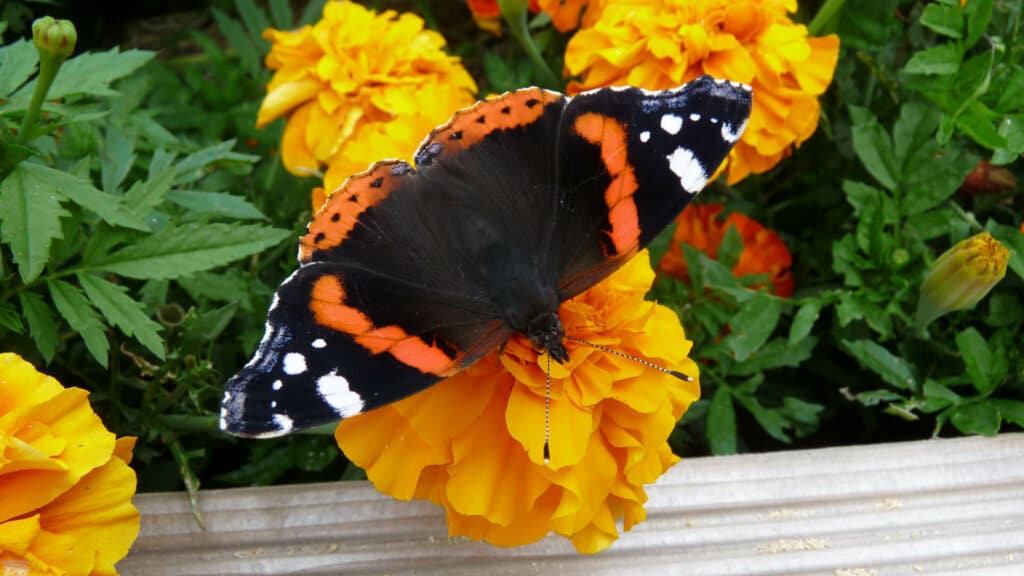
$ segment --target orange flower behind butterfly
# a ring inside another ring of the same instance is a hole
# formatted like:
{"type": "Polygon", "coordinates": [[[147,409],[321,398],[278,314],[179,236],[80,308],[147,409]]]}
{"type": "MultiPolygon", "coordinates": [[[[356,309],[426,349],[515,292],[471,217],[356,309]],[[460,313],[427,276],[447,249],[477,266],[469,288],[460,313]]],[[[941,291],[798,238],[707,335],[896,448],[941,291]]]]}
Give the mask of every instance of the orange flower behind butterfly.
{"type": "Polygon", "coordinates": [[[551,362],[550,465],[543,464],[547,356],[536,353],[524,336],[514,336],[500,353],[491,354],[459,374],[409,398],[342,422],[335,433],[338,444],[352,461],[363,468],[378,489],[399,499],[426,498],[446,509],[450,533],[509,547],[532,542],[552,531],[569,538],[580,553],[603,551],[618,537],[617,519],[621,518],[626,531],[645,518],[645,484],[653,482],[677,460],[666,440],[686,408],[700,396],[696,364],[686,356],[691,346],[676,316],[667,308],[643,299],[654,277],[646,251],[599,284],[562,304],[559,313],[567,334],[619,350],[686,373],[695,380],[689,383],[604,352],[567,342],[571,361],[564,365],[551,362]]]}
{"type": "Polygon", "coordinates": [[[790,271],[792,256],[785,244],[777,234],[741,213],[733,212],[723,219],[719,217],[724,210],[723,204],[688,205],[677,219],[677,226],[668,251],[659,263],[659,271],[682,280],[687,279],[687,266],[680,244],[687,243],[712,258],[717,258],[718,249],[730,226],[735,227],[743,242],[743,249],[732,271],[737,278],[750,275],[767,275],[776,295],[787,298],[793,295],[794,282],[790,271]]]}
{"type": "Polygon", "coordinates": [[[263,35],[273,43],[265,64],[275,72],[258,113],[257,125],[261,127],[282,115],[288,118],[282,142],[282,159],[286,168],[295,175],[316,174],[326,164],[325,187],[330,192],[351,174],[365,169],[373,161],[398,154],[409,160],[424,134],[447,119],[454,111],[473,103],[477,86],[457,58],[444,53],[445,39],[435,31],[425,29],[424,20],[413,14],[388,11],[379,14],[349,1],[330,1],[324,7],[321,21],[294,31],[267,30],[263,35]]]}
{"type": "Polygon", "coordinates": [[[570,84],[570,93],[606,86],[627,84],[654,90],[673,88],[704,73],[752,85],[755,100],[747,129],[731,153],[724,167],[730,185],[753,173],[766,172],[812,135],[819,121],[819,97],[829,85],[838,59],[839,36],[809,37],[805,26],[792,23],[788,14],[796,11],[797,0],[659,0],[643,3],[627,0],[605,0],[595,21],[585,24],[568,43],[565,58],[566,73],[583,77],[581,82],[570,84]]]}
{"type": "MultiPolygon", "coordinates": [[[[574,29],[579,25],[582,15],[588,22],[595,19],[603,0],[529,0],[528,9],[532,13],[543,12],[550,16],[554,27],[558,30],[564,32],[574,29]]],[[[501,26],[501,9],[497,0],[467,0],[467,4],[477,25],[481,28],[500,36],[501,26]]]]}
{"type": "Polygon", "coordinates": [[[75,576],[116,574],[114,564],[126,555],[139,530],[139,515],[131,501],[136,485],[136,476],[129,465],[134,438],[117,439],[104,426],[89,404],[86,390],[63,387],[54,379],[41,373],[15,353],[0,354],[0,575],[57,574],[75,576]]]}

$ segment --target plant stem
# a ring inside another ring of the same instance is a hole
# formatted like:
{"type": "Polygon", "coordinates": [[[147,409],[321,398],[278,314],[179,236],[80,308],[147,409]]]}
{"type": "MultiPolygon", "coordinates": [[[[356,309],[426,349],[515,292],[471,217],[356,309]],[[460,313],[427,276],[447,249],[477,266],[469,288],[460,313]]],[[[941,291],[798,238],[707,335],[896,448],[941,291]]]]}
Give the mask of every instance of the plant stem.
{"type": "Polygon", "coordinates": [[[821,7],[808,25],[808,36],[816,36],[820,34],[826,25],[833,21],[837,14],[844,6],[846,0],[828,0],[821,7]]]}
{"type": "Polygon", "coordinates": [[[503,16],[509,27],[510,32],[524,50],[536,69],[540,73],[542,83],[551,88],[559,87],[559,81],[547,64],[533,40],[528,28],[526,2],[520,2],[516,0],[498,0],[503,16]]]}
{"type": "Polygon", "coordinates": [[[40,54],[39,72],[31,99],[18,134],[16,142],[23,145],[29,141],[29,136],[35,127],[42,104],[64,59],[40,54]]]}

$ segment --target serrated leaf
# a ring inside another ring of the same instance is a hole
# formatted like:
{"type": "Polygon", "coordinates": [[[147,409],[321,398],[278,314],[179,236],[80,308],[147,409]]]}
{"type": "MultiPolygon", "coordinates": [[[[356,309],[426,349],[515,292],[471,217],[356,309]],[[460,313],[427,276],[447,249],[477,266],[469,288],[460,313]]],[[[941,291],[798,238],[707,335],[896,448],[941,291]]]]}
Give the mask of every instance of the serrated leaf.
{"type": "Polygon", "coordinates": [[[978,157],[959,148],[949,146],[943,151],[934,140],[920,146],[907,161],[903,181],[903,208],[906,215],[910,216],[929,210],[950,198],[956,191],[967,175],[977,163],[978,157]]]}
{"type": "Polygon", "coordinates": [[[954,74],[959,70],[963,55],[963,50],[957,43],[949,43],[936,46],[914,53],[903,69],[904,74],[949,75],[954,74]]]}
{"type": "Polygon", "coordinates": [[[230,46],[241,61],[243,67],[253,75],[257,75],[261,72],[260,51],[252,40],[239,23],[229,17],[222,11],[214,7],[212,11],[218,28],[227,40],[230,46]]]}
{"type": "Polygon", "coordinates": [[[243,197],[225,193],[184,190],[174,190],[166,197],[170,202],[198,213],[213,216],[220,216],[237,219],[264,219],[265,217],[258,209],[243,197]]]}
{"type": "Polygon", "coordinates": [[[111,283],[95,275],[80,272],[76,277],[94,306],[102,313],[108,322],[122,331],[126,336],[133,337],[160,359],[164,358],[164,345],[159,333],[161,325],[151,319],[145,314],[143,305],[128,296],[126,288],[111,283]]]}
{"type": "Polygon", "coordinates": [[[29,326],[30,333],[40,353],[47,364],[51,362],[55,355],[57,342],[57,329],[55,317],[50,306],[37,294],[30,292],[21,292],[19,296],[22,312],[29,326]]]}
{"type": "Polygon", "coordinates": [[[175,278],[219,266],[260,251],[281,241],[290,235],[291,231],[256,225],[236,226],[224,224],[188,224],[178,227],[169,227],[134,244],[109,255],[98,261],[88,262],[90,267],[111,272],[133,278],[175,278]]]}
{"type": "Polygon", "coordinates": [[[3,243],[9,245],[23,282],[30,282],[39,276],[49,259],[50,249],[53,239],[62,237],[60,218],[69,214],[61,205],[62,197],[52,183],[33,177],[29,171],[31,164],[23,161],[0,183],[0,228],[3,243]]]}
{"type": "Polygon", "coordinates": [[[820,315],[821,307],[820,302],[812,301],[800,307],[800,308],[794,316],[790,329],[788,340],[790,346],[795,345],[806,339],[820,315]]]}
{"type": "MultiPolygon", "coordinates": [[[[106,52],[86,52],[72,58],[63,63],[47,95],[47,100],[54,100],[77,94],[85,94],[97,96],[111,96],[117,93],[108,87],[114,81],[130,74],[154,57],[155,53],[147,51],[131,50],[122,52],[116,47],[106,52]]],[[[14,94],[13,99],[28,101],[34,88],[35,81],[31,81],[14,94]]]]}
{"type": "Polygon", "coordinates": [[[977,143],[982,146],[993,150],[1007,147],[1007,141],[1000,133],[991,120],[984,115],[969,109],[956,118],[956,125],[958,129],[977,143]]]}
{"type": "Polygon", "coordinates": [[[993,436],[998,433],[1001,422],[1000,411],[994,406],[987,402],[980,402],[959,406],[954,410],[950,419],[951,423],[963,434],[977,434],[987,436],[993,436]]]}
{"type": "Polygon", "coordinates": [[[980,333],[972,327],[957,333],[955,339],[961,358],[965,363],[968,376],[976,389],[983,395],[988,394],[995,388],[996,384],[989,371],[992,360],[990,351],[987,343],[980,333]]]}
{"type": "MultiPolygon", "coordinates": [[[[266,14],[253,0],[235,0],[235,5],[238,12],[241,16],[249,36],[253,42],[260,51],[265,51],[269,44],[262,36],[264,30],[270,27],[266,14]]],[[[291,28],[290,24],[283,26],[283,28],[291,28]]]]}
{"type": "Polygon", "coordinates": [[[718,247],[717,261],[724,266],[731,269],[735,267],[743,250],[743,240],[737,228],[734,224],[730,223],[718,247]]]}
{"type": "Polygon", "coordinates": [[[993,0],[972,0],[965,5],[963,9],[967,16],[967,37],[964,43],[965,48],[969,48],[975,45],[984,34],[987,27],[991,19],[993,7],[993,0]]]}
{"type": "Polygon", "coordinates": [[[908,224],[916,233],[917,237],[923,240],[930,240],[944,235],[950,233],[950,223],[958,218],[952,210],[945,208],[912,215],[908,220],[908,224]]]}
{"type": "Polygon", "coordinates": [[[280,29],[291,29],[293,26],[293,14],[289,0],[270,0],[271,15],[275,28],[280,29]]]}
{"type": "Polygon", "coordinates": [[[817,337],[805,337],[797,343],[791,344],[780,338],[772,339],[746,360],[737,364],[729,371],[730,375],[744,376],[751,375],[767,370],[785,367],[796,367],[809,358],[817,343],[817,337]]]}
{"type": "Polygon", "coordinates": [[[101,171],[101,179],[103,191],[113,194],[125,179],[136,159],[134,138],[129,138],[115,125],[111,124],[107,127],[100,151],[101,171]]]}
{"type": "Polygon", "coordinates": [[[771,436],[781,442],[789,443],[793,440],[786,431],[786,427],[791,427],[791,425],[781,413],[776,409],[770,409],[763,406],[755,396],[739,395],[736,398],[743,406],[755,419],[762,428],[771,436]]]}
{"type": "Polygon", "coordinates": [[[18,166],[37,181],[48,183],[60,190],[61,194],[80,206],[96,214],[108,224],[144,231],[150,230],[142,218],[124,207],[121,197],[101,191],[93,186],[88,179],[35,163],[23,163],[18,166]]]}
{"type": "Polygon", "coordinates": [[[994,109],[998,112],[1006,114],[1018,112],[1024,107],[1024,69],[1019,66],[1015,66],[1004,81],[1001,93],[994,109]]]}
{"type": "Polygon", "coordinates": [[[148,178],[144,181],[136,181],[125,194],[124,201],[129,210],[140,215],[147,215],[157,206],[163,202],[165,196],[170,189],[174,178],[174,170],[169,168],[164,171],[148,178]]]}
{"type": "Polygon", "coordinates": [[[0,328],[4,328],[19,334],[24,333],[24,325],[21,320],[20,316],[16,310],[8,305],[0,303],[0,328]]]}
{"type": "Polygon", "coordinates": [[[103,367],[107,367],[108,361],[109,343],[106,336],[103,322],[90,303],[78,288],[61,280],[55,280],[48,283],[51,297],[57,310],[73,330],[81,335],[90,353],[103,367]]]}
{"type": "Polygon", "coordinates": [[[952,38],[958,39],[962,38],[965,26],[965,20],[962,10],[958,7],[945,5],[937,3],[931,3],[926,5],[920,18],[920,23],[927,28],[939,34],[952,38]]]}
{"type": "Polygon", "coordinates": [[[711,401],[707,416],[706,433],[712,454],[719,455],[735,454],[737,450],[737,435],[735,410],[732,401],[732,395],[726,386],[720,384],[711,401]]]}
{"type": "Polygon", "coordinates": [[[777,324],[781,314],[782,305],[779,300],[757,292],[754,297],[744,303],[729,324],[732,333],[726,337],[727,344],[734,354],[737,362],[741,362],[747,358],[766,342],[777,324]]]}
{"type": "Polygon", "coordinates": [[[1016,424],[1024,428],[1024,402],[1020,401],[1005,399],[993,399],[988,402],[999,410],[1001,416],[1006,420],[1016,424]]]}
{"type": "Polygon", "coordinates": [[[25,39],[21,39],[6,46],[0,47],[0,99],[5,99],[29,79],[36,69],[38,62],[38,52],[33,43],[25,39]]]}
{"type": "Polygon", "coordinates": [[[853,146],[856,154],[869,173],[884,187],[891,190],[896,188],[899,177],[899,172],[893,150],[893,145],[888,134],[872,115],[868,122],[861,124],[854,125],[851,132],[853,146]]]}
{"type": "Polygon", "coordinates": [[[923,145],[934,142],[935,134],[941,119],[942,113],[936,107],[923,102],[908,102],[901,107],[898,117],[893,127],[893,148],[897,163],[906,171],[906,164],[923,145]]]}
{"type": "Polygon", "coordinates": [[[237,153],[232,151],[236,141],[232,139],[203,149],[188,155],[175,165],[176,175],[175,184],[183,184],[193,182],[203,177],[206,173],[201,169],[212,163],[226,161],[253,163],[259,160],[258,156],[237,153]]]}
{"type": "Polygon", "coordinates": [[[918,387],[910,365],[906,360],[893,354],[887,349],[872,341],[866,340],[841,340],[841,347],[860,362],[864,367],[879,375],[884,380],[896,388],[913,391],[918,387]]]}

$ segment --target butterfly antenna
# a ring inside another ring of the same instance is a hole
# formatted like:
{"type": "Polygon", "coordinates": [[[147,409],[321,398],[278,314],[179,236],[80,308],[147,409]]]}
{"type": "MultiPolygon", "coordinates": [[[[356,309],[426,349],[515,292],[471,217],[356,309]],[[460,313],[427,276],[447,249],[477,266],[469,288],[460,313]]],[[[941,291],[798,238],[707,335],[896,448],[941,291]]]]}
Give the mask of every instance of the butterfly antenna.
{"type": "Polygon", "coordinates": [[[642,365],[670,375],[687,382],[693,382],[693,378],[678,371],[669,369],[644,359],[627,354],[604,345],[594,343],[566,334],[565,338],[570,341],[600,350],[609,354],[622,358],[627,359],[642,365]]]}
{"type": "Polygon", "coordinates": [[[547,360],[546,393],[545,394],[545,438],[543,450],[544,465],[548,465],[550,461],[550,447],[549,443],[550,437],[550,408],[551,376],[550,372],[551,362],[551,357],[548,353],[547,360]]]}

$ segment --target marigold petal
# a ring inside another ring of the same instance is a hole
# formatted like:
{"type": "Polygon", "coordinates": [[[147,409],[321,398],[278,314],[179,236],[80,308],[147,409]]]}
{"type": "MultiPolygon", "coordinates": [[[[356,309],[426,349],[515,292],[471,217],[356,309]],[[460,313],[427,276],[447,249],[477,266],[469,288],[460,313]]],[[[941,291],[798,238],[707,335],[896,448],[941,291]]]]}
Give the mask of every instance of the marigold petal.
{"type": "Polygon", "coordinates": [[[261,128],[278,117],[284,115],[313,97],[322,89],[320,82],[312,79],[306,79],[282,84],[269,91],[261,104],[257,116],[256,128],[261,128]]]}
{"type": "Polygon", "coordinates": [[[285,167],[290,173],[301,176],[308,176],[315,173],[319,167],[319,163],[305,142],[307,128],[312,108],[316,105],[311,103],[303,106],[294,112],[288,120],[283,134],[281,147],[282,161],[285,167]]]}

